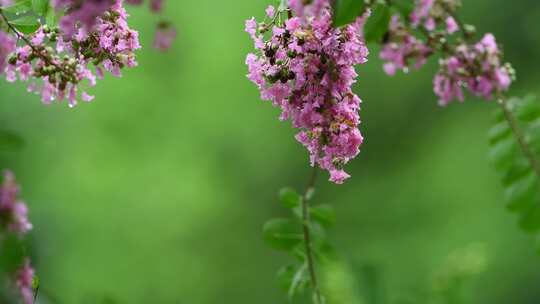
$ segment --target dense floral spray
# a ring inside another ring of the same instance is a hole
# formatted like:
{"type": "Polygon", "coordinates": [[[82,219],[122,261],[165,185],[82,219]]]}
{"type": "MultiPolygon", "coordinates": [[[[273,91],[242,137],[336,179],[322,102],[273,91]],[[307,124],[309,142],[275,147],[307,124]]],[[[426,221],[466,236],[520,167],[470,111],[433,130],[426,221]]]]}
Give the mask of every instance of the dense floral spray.
{"type": "Polygon", "coordinates": [[[360,121],[358,113],[361,101],[351,88],[358,76],[353,66],[367,62],[368,50],[364,43],[362,29],[367,15],[360,17],[353,23],[342,28],[333,28],[332,23],[332,12],[329,0],[312,1],[309,5],[299,1],[291,0],[288,8],[279,8],[269,7],[266,11],[266,21],[259,23],[253,18],[246,22],[246,30],[254,41],[256,52],[248,55],[246,60],[249,70],[248,78],[260,88],[262,99],[271,101],[274,106],[282,109],[281,120],[291,120],[294,127],[300,129],[295,138],[309,150],[312,167],[316,165],[330,172],[330,180],[339,184],[344,182],[349,176],[343,169],[344,165],[357,155],[363,138],[358,128],[360,121]]]}

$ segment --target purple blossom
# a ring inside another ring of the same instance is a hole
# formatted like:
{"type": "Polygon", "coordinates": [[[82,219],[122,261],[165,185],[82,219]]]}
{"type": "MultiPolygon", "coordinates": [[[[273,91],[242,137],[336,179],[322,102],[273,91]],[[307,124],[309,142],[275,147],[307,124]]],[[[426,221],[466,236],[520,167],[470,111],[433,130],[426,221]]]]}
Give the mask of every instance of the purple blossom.
{"type": "MultiPolygon", "coordinates": [[[[121,0],[107,1],[88,1],[83,5],[101,5],[111,2],[107,10],[97,17],[93,18],[92,25],[76,22],[74,24],[74,34],[70,35],[56,29],[51,29],[45,26],[40,28],[37,32],[27,37],[31,44],[18,47],[9,59],[9,64],[5,70],[7,80],[11,82],[18,80],[30,82],[28,90],[41,95],[43,103],[50,104],[54,101],[61,101],[66,100],[71,107],[75,106],[79,98],[85,101],[91,101],[94,97],[87,93],[83,87],[92,87],[96,85],[96,80],[103,78],[103,70],[108,71],[114,76],[121,76],[121,69],[134,67],[137,65],[134,52],[140,48],[137,32],[129,28],[127,22],[128,15],[123,7],[121,0]]],[[[74,5],[79,3],[65,0],[57,0],[56,5],[64,6],[69,4],[74,5]]],[[[74,10],[69,15],[74,14],[74,10]]]]}
{"type": "Polygon", "coordinates": [[[165,51],[171,48],[172,44],[175,39],[177,34],[176,29],[169,23],[163,22],[158,25],[155,35],[153,47],[161,51],[165,51]]]}
{"type": "Polygon", "coordinates": [[[440,70],[434,80],[434,91],[439,97],[439,104],[444,105],[455,99],[462,101],[464,100],[462,89],[466,88],[473,94],[484,99],[489,100],[493,98],[498,94],[507,90],[511,84],[513,75],[513,70],[508,64],[504,65],[501,64],[501,53],[492,34],[486,34],[481,41],[473,45],[462,44],[457,47],[453,55],[441,60],[440,65],[440,70]]]}
{"type": "Polygon", "coordinates": [[[16,46],[15,40],[7,34],[1,31],[0,32],[0,73],[6,69],[6,65],[8,56],[15,50],[16,46]]]}
{"type": "Polygon", "coordinates": [[[456,21],[453,17],[449,16],[446,20],[446,29],[449,34],[452,34],[458,31],[459,29],[459,27],[456,21]]]}
{"type": "Polygon", "coordinates": [[[25,304],[34,304],[34,289],[33,285],[35,274],[35,270],[31,267],[29,259],[26,259],[23,266],[17,273],[16,284],[23,302],[25,304]]]}
{"type": "Polygon", "coordinates": [[[14,174],[9,171],[5,171],[3,175],[3,181],[0,187],[0,224],[9,231],[21,235],[25,234],[32,229],[32,225],[28,219],[28,209],[25,203],[19,200],[18,196],[20,191],[19,187],[16,183],[14,174]]]}
{"type": "MultiPolygon", "coordinates": [[[[254,18],[246,21],[246,31],[255,43],[256,53],[247,54],[246,63],[249,69],[248,77],[260,90],[262,99],[271,101],[274,106],[282,109],[280,120],[291,120],[293,127],[300,129],[295,138],[308,149],[312,166],[317,165],[321,168],[330,172],[330,180],[339,184],[344,182],[349,176],[343,169],[344,165],[357,155],[363,138],[358,128],[360,121],[358,113],[361,99],[353,93],[351,87],[356,81],[357,75],[353,65],[366,63],[368,51],[363,39],[362,28],[367,16],[360,17],[354,23],[339,29],[333,28],[330,2],[326,0],[314,0],[309,5],[299,0],[291,0],[289,4],[293,14],[285,18],[285,22],[275,22],[271,24],[258,24],[254,18]],[[269,38],[263,36],[268,32],[269,38]]],[[[279,11],[273,13],[287,16],[285,12],[279,11]]],[[[271,10],[266,10],[269,16],[271,10]]]]}
{"type": "Polygon", "coordinates": [[[56,9],[68,12],[61,18],[59,23],[63,33],[70,38],[76,34],[81,30],[85,33],[91,32],[97,22],[98,17],[102,16],[106,11],[110,9],[116,0],[54,0],[53,4],[56,9]]]}
{"type": "Polygon", "coordinates": [[[380,58],[385,61],[384,68],[385,72],[389,75],[394,75],[398,69],[399,70],[408,71],[408,67],[414,62],[414,67],[418,69],[426,63],[427,59],[433,52],[431,48],[411,34],[400,20],[399,14],[392,16],[389,28],[387,41],[384,43],[380,53],[380,58]]]}

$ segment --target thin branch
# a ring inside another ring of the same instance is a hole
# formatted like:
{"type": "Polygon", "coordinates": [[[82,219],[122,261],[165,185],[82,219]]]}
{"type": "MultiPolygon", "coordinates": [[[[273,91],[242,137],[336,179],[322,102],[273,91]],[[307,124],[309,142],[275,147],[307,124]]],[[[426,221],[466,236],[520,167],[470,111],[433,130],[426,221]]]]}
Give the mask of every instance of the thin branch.
{"type": "Polygon", "coordinates": [[[35,46],[33,44],[27,37],[19,32],[9,21],[9,20],[4,13],[3,9],[0,8],[0,16],[6,24],[11,31],[20,39],[31,48],[34,53],[35,53],[43,60],[49,65],[51,65],[55,67],[65,73],[69,75],[69,72],[67,71],[61,66],[52,61],[46,56],[35,46]]]}
{"type": "Polygon", "coordinates": [[[506,97],[501,97],[498,101],[503,111],[505,118],[509,124],[511,129],[515,136],[517,140],[519,146],[522,152],[527,159],[530,164],[536,175],[540,178],[540,163],[535,154],[533,153],[525,139],[525,136],[513,114],[508,107],[508,103],[506,97]]]}
{"type": "Polygon", "coordinates": [[[314,189],[315,184],[317,176],[317,166],[314,164],[311,176],[306,187],[306,189],[302,197],[302,208],[303,230],[304,239],[306,254],[306,259],[311,282],[313,291],[313,299],[316,304],[323,304],[323,302],[319,287],[316,273],[314,257],[311,239],[310,221],[309,206],[308,202],[309,200],[309,195],[314,189]]]}

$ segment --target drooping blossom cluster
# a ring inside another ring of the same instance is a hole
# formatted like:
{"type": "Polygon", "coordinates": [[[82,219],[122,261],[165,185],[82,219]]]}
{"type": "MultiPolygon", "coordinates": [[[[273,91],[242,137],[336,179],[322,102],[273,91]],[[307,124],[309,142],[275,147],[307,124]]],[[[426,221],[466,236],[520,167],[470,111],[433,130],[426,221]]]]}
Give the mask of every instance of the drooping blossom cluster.
{"type": "Polygon", "coordinates": [[[340,28],[333,28],[330,0],[315,0],[308,4],[301,0],[289,0],[289,9],[282,11],[270,6],[266,11],[268,21],[259,23],[253,18],[246,21],[246,30],[254,41],[256,53],[248,54],[246,61],[249,71],[248,78],[260,88],[262,99],[271,101],[274,106],[282,109],[280,120],[291,120],[294,127],[300,129],[295,138],[309,150],[312,167],[316,165],[330,173],[330,180],[336,183],[343,183],[349,176],[343,169],[344,165],[358,154],[363,138],[358,128],[360,121],[358,112],[360,107],[360,98],[352,92],[351,86],[355,83],[357,74],[353,66],[367,62],[368,51],[363,40],[362,27],[368,15],[358,18],[353,24],[340,28]]]}
{"type": "Polygon", "coordinates": [[[380,58],[385,61],[384,68],[385,72],[389,75],[394,75],[398,69],[407,72],[412,64],[417,69],[424,65],[429,57],[433,54],[438,45],[440,39],[447,35],[451,35],[459,30],[458,24],[452,15],[460,4],[458,0],[417,0],[415,7],[408,19],[403,22],[400,15],[398,14],[392,16],[387,34],[380,53],[380,58]],[[417,37],[411,32],[411,28],[416,29],[428,34],[426,42],[417,37]]]}
{"type": "MultiPolygon", "coordinates": [[[[4,171],[2,177],[2,182],[0,185],[0,241],[4,238],[6,234],[13,234],[21,238],[33,228],[28,218],[28,206],[19,198],[20,188],[16,182],[14,174],[10,171],[4,171]]],[[[29,259],[25,259],[23,264],[14,275],[14,283],[23,304],[33,304],[34,300],[34,289],[33,282],[35,274],[29,259]]]]}
{"type": "Polygon", "coordinates": [[[175,27],[169,22],[160,22],[157,26],[153,46],[157,49],[161,51],[165,51],[170,49],[176,37],[177,33],[175,27]]]}
{"type": "Polygon", "coordinates": [[[16,47],[16,43],[14,38],[5,33],[1,31],[0,32],[0,71],[2,71],[6,68],[7,60],[10,54],[14,51],[16,47]]]}
{"type": "Polygon", "coordinates": [[[16,286],[20,294],[22,300],[24,304],[34,304],[34,284],[35,272],[31,265],[30,260],[26,259],[22,267],[18,271],[16,275],[16,286]]]}
{"type": "Polygon", "coordinates": [[[509,64],[502,65],[501,60],[501,53],[497,45],[495,38],[492,34],[486,34],[481,41],[472,46],[464,44],[458,46],[452,55],[440,60],[440,70],[434,78],[434,87],[435,93],[439,96],[441,105],[445,105],[455,99],[462,101],[464,100],[462,89],[466,88],[473,94],[488,100],[494,98],[499,93],[508,90],[513,78],[513,70],[509,64]]]}
{"type": "Polygon", "coordinates": [[[20,190],[19,184],[17,185],[14,174],[8,170],[3,173],[3,180],[0,186],[0,229],[3,231],[8,231],[22,236],[32,229],[32,225],[28,218],[28,209],[26,204],[18,198],[20,190]]]}
{"type": "Polygon", "coordinates": [[[127,22],[127,14],[122,4],[122,0],[114,0],[114,4],[100,16],[96,18],[91,28],[76,23],[76,32],[71,36],[60,29],[51,29],[47,26],[43,26],[35,33],[26,37],[26,43],[19,47],[10,57],[5,71],[8,81],[12,82],[18,79],[22,81],[30,81],[29,90],[40,94],[44,103],[48,104],[54,101],[62,101],[67,98],[69,106],[75,106],[79,97],[86,101],[91,101],[94,97],[81,89],[81,85],[94,86],[97,79],[103,78],[105,70],[116,76],[121,76],[121,70],[125,67],[136,67],[136,63],[134,51],[140,48],[137,32],[129,28],[127,22]]]}
{"type": "Polygon", "coordinates": [[[398,15],[394,15],[391,19],[389,30],[384,44],[380,52],[380,58],[385,61],[384,70],[388,75],[394,75],[398,69],[407,72],[412,61],[414,63],[414,67],[418,69],[426,63],[427,59],[434,51],[424,42],[413,35],[408,31],[398,15]]]}
{"type": "Polygon", "coordinates": [[[380,57],[385,61],[384,69],[387,74],[394,75],[397,70],[407,71],[414,61],[416,69],[421,67],[431,55],[438,51],[443,55],[440,61],[440,70],[434,78],[434,90],[439,99],[439,104],[444,105],[455,99],[464,101],[463,88],[467,89],[473,94],[488,100],[494,98],[497,94],[508,90],[514,76],[510,64],[502,64],[502,55],[492,34],[486,34],[482,40],[474,44],[469,43],[474,33],[474,27],[466,25],[460,25],[454,16],[461,3],[457,0],[417,0],[415,8],[407,20],[403,23],[398,14],[392,17],[386,39],[381,50],[380,57]],[[426,37],[425,43],[414,35],[411,29],[416,29],[426,37]],[[453,37],[457,31],[462,33],[464,37],[453,37]]]}
{"type": "Polygon", "coordinates": [[[450,35],[459,30],[459,27],[456,20],[452,15],[460,5],[460,0],[417,0],[416,5],[410,17],[412,26],[415,27],[422,26],[428,31],[432,31],[436,30],[439,24],[443,24],[450,35]]]}
{"type": "Polygon", "coordinates": [[[93,30],[95,25],[98,21],[98,17],[102,16],[106,11],[110,9],[115,2],[115,0],[53,0],[53,5],[56,10],[66,12],[60,20],[59,24],[60,28],[65,35],[70,37],[76,34],[85,34],[93,30]]]}
{"type": "MultiPolygon", "coordinates": [[[[63,33],[68,36],[72,36],[75,34],[81,35],[80,31],[89,32],[93,30],[100,17],[115,4],[116,0],[53,0],[54,7],[60,11],[64,11],[67,13],[60,19],[60,27],[63,33]]],[[[161,51],[169,49],[176,36],[176,31],[173,25],[169,22],[162,21],[157,24],[154,46],[161,51]]],[[[157,14],[162,12],[164,4],[164,0],[149,0],[149,7],[152,12],[157,14]]],[[[126,3],[133,5],[142,5],[144,0],[126,0],[126,3]]]]}

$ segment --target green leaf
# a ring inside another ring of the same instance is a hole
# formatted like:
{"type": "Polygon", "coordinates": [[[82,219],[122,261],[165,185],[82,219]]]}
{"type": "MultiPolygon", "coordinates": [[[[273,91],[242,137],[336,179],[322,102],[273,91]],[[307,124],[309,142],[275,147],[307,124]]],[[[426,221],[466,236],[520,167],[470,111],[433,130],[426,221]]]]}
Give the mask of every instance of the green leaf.
{"type": "Polygon", "coordinates": [[[525,141],[528,143],[531,148],[531,150],[537,154],[540,152],[540,123],[531,123],[527,129],[525,131],[525,141]]]}
{"type": "Polygon", "coordinates": [[[17,0],[11,5],[3,9],[6,12],[17,15],[22,14],[29,12],[32,8],[32,0],[17,0]]]}
{"type": "Polygon", "coordinates": [[[52,28],[57,26],[58,21],[58,17],[55,10],[51,8],[49,9],[48,9],[47,13],[45,16],[45,21],[48,26],[52,28]]]}
{"type": "Polygon", "coordinates": [[[535,204],[525,213],[523,213],[520,219],[520,227],[524,230],[528,232],[536,232],[540,231],[540,206],[539,204],[535,204]]]}
{"type": "Polygon", "coordinates": [[[280,287],[288,293],[290,299],[292,299],[295,295],[300,294],[304,291],[309,281],[307,274],[307,268],[304,262],[303,264],[299,265],[289,265],[280,269],[277,274],[278,280],[280,287]]]}
{"type": "Polygon", "coordinates": [[[333,226],[336,220],[335,211],[333,207],[330,205],[324,204],[322,205],[315,206],[311,208],[310,207],[310,212],[312,219],[320,224],[325,227],[328,227],[333,226]]]}
{"type": "Polygon", "coordinates": [[[489,133],[490,148],[489,155],[498,170],[502,175],[502,183],[504,187],[504,196],[508,209],[519,214],[519,223],[521,228],[528,232],[540,232],[540,178],[532,165],[531,156],[540,159],[540,104],[532,95],[525,98],[510,98],[504,103],[508,112],[505,116],[502,110],[497,110],[494,124],[489,133]],[[528,153],[524,152],[523,144],[527,145],[528,153]],[[511,119],[512,127],[507,119],[511,119]],[[523,140],[515,136],[523,136],[523,140]]]}
{"type": "Polygon", "coordinates": [[[268,221],[263,227],[263,236],[266,243],[275,249],[289,251],[295,247],[298,244],[303,241],[303,235],[300,231],[300,224],[289,219],[278,218],[268,221]]]}
{"type": "Polygon", "coordinates": [[[519,105],[516,110],[516,114],[519,120],[527,122],[533,121],[540,118],[540,104],[533,95],[530,95],[519,101],[519,105]]]}
{"type": "Polygon", "coordinates": [[[365,12],[366,4],[364,0],[335,0],[333,3],[333,8],[334,14],[333,23],[334,27],[338,27],[346,25],[352,23],[357,17],[361,15],[365,12]]]}
{"type": "Polygon", "coordinates": [[[388,30],[389,25],[391,16],[390,8],[388,6],[380,4],[375,7],[372,11],[372,13],[367,22],[364,29],[365,33],[365,38],[367,42],[380,42],[385,34],[388,30]]]}
{"type": "Polygon", "coordinates": [[[532,171],[529,161],[525,157],[521,157],[514,161],[512,166],[503,176],[502,182],[505,187],[511,185],[528,174],[532,171]]]}
{"type": "Polygon", "coordinates": [[[496,169],[500,171],[508,170],[511,166],[513,161],[517,154],[517,145],[514,139],[510,137],[499,141],[492,145],[489,154],[489,158],[494,164],[496,169]]]}
{"type": "Polygon", "coordinates": [[[0,130],[0,152],[7,151],[15,151],[19,150],[24,146],[24,142],[22,138],[16,134],[12,132],[3,130],[0,130]]]}
{"type": "Polygon", "coordinates": [[[32,0],[32,8],[35,13],[40,16],[46,16],[47,13],[49,9],[49,0],[32,0]]]}
{"type": "Polygon", "coordinates": [[[39,21],[36,17],[32,16],[23,16],[14,20],[10,20],[9,23],[15,27],[18,31],[24,34],[31,34],[38,30],[40,26],[40,22],[39,21]]]}
{"type": "Polygon", "coordinates": [[[509,125],[505,120],[494,125],[490,130],[488,134],[489,141],[492,145],[493,144],[504,138],[508,138],[511,134],[512,136],[512,131],[509,125]]]}
{"type": "Polygon", "coordinates": [[[410,0],[393,0],[392,3],[394,9],[398,12],[399,12],[402,17],[407,20],[409,19],[411,14],[414,9],[414,2],[410,0]]]}
{"type": "Polygon", "coordinates": [[[295,208],[299,206],[300,206],[302,198],[296,191],[290,188],[285,188],[280,191],[280,200],[283,206],[287,208],[295,208]]]}
{"type": "Polygon", "coordinates": [[[521,211],[529,209],[531,205],[535,204],[535,199],[538,195],[539,186],[538,179],[533,173],[525,176],[508,186],[505,191],[505,198],[508,204],[509,210],[514,211],[521,211]]]}

